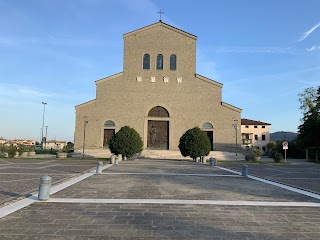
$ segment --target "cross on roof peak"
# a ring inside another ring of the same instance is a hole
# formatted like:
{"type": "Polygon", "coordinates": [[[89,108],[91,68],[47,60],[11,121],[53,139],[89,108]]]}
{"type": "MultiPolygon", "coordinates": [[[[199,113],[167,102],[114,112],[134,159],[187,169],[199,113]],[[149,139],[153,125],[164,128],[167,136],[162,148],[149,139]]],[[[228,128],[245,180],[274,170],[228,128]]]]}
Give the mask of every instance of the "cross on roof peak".
{"type": "Polygon", "coordinates": [[[160,16],[160,20],[158,21],[162,22],[162,20],[161,15],[165,13],[163,12],[162,12],[161,8],[159,12],[157,12],[160,16]]]}

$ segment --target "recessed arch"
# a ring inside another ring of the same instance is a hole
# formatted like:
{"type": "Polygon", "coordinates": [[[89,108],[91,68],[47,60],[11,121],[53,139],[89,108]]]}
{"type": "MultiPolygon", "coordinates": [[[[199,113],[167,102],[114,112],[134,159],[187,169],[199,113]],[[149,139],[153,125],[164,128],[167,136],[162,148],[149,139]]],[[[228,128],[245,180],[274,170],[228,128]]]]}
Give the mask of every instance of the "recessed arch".
{"type": "Polygon", "coordinates": [[[163,70],[163,55],[162,54],[158,54],[157,56],[156,69],[159,70],[163,70]]]}
{"type": "Polygon", "coordinates": [[[175,54],[172,54],[170,57],[170,70],[176,70],[176,63],[177,59],[175,54]]]}
{"type": "Polygon", "coordinates": [[[150,111],[149,110],[148,117],[170,117],[169,114],[169,113],[165,108],[160,106],[155,106],[157,107],[153,107],[150,111]]]}
{"type": "Polygon", "coordinates": [[[145,55],[144,53],[143,60],[143,69],[150,69],[150,55],[146,53],[145,55]]]}
{"type": "Polygon", "coordinates": [[[104,123],[104,127],[115,127],[116,126],[114,122],[110,120],[108,120],[104,123]]]}
{"type": "Polygon", "coordinates": [[[202,124],[201,127],[203,129],[213,129],[213,125],[209,122],[206,122],[202,124]]]}

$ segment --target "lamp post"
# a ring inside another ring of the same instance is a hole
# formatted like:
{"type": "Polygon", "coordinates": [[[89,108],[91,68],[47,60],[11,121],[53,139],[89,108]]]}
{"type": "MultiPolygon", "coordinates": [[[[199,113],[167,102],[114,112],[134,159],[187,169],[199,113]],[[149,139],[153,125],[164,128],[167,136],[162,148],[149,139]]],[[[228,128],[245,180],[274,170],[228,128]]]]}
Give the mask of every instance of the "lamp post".
{"type": "Polygon", "coordinates": [[[43,151],[43,137],[44,125],[45,111],[45,107],[47,103],[46,102],[42,102],[43,106],[44,106],[43,113],[43,119],[42,128],[41,143],[41,148],[43,151]]]}
{"type": "Polygon", "coordinates": [[[47,132],[48,126],[45,126],[46,128],[45,141],[45,150],[46,148],[47,136],[47,132]]]}
{"type": "Polygon", "coordinates": [[[238,120],[236,119],[234,119],[234,123],[231,125],[235,128],[236,140],[236,162],[237,160],[238,150],[237,135],[238,124],[238,120]]]}
{"type": "Polygon", "coordinates": [[[82,158],[84,158],[85,143],[86,131],[86,126],[88,123],[88,117],[86,116],[83,117],[84,124],[84,128],[83,143],[83,152],[82,156],[83,154],[82,158]]]}

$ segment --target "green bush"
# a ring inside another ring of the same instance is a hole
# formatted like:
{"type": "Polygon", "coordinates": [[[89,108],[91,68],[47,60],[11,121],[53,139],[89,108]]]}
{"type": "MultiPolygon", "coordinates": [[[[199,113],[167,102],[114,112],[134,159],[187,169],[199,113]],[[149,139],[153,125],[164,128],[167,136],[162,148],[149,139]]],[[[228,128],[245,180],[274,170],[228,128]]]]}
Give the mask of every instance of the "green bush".
{"type": "Polygon", "coordinates": [[[13,145],[10,145],[8,148],[7,153],[8,151],[8,157],[10,158],[14,158],[17,152],[17,147],[13,145]]]}
{"type": "Polygon", "coordinates": [[[19,156],[21,156],[23,152],[27,152],[27,147],[25,145],[19,144],[18,147],[17,151],[19,152],[19,156]]]}
{"type": "Polygon", "coordinates": [[[283,160],[283,156],[282,153],[277,152],[276,151],[273,155],[274,162],[279,163],[283,160]]]}
{"type": "Polygon", "coordinates": [[[126,157],[131,158],[133,155],[141,152],[143,148],[143,142],[139,134],[135,129],[131,128],[128,126],[124,126],[110,139],[109,144],[109,148],[112,153],[117,154],[121,154],[126,157]]]}
{"type": "Polygon", "coordinates": [[[195,127],[186,131],[181,137],[179,141],[179,147],[181,154],[185,157],[189,156],[194,159],[198,157],[207,156],[210,152],[211,149],[210,142],[209,138],[206,133],[199,128],[195,127]]]}
{"type": "Polygon", "coordinates": [[[256,147],[252,147],[248,149],[246,149],[245,154],[245,160],[248,161],[257,161],[261,160],[261,157],[264,153],[262,149],[256,147]]]}

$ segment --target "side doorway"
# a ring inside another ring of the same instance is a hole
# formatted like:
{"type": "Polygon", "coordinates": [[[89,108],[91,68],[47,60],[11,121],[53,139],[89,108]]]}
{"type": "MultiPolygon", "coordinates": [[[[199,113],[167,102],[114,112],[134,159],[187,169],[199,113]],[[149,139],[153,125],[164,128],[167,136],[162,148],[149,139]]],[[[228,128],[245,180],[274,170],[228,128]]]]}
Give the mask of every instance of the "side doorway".
{"type": "Polygon", "coordinates": [[[213,151],[213,131],[206,131],[206,133],[209,139],[210,139],[210,143],[211,149],[209,150],[213,151]]]}
{"type": "Polygon", "coordinates": [[[115,134],[115,129],[104,129],[104,133],[103,146],[104,148],[108,148],[108,145],[110,140],[115,134]]]}

